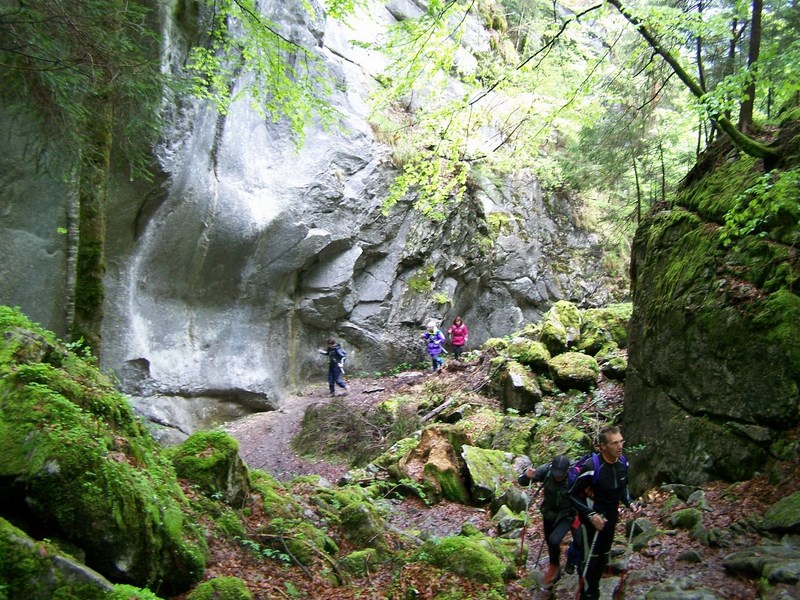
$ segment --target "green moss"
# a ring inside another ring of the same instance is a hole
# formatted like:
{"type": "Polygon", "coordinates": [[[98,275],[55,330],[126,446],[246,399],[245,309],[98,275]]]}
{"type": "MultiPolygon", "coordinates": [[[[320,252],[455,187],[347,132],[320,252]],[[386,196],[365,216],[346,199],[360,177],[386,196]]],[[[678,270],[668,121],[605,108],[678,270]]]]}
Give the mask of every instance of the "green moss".
{"type": "Polygon", "coordinates": [[[432,264],[419,268],[407,281],[408,288],[413,291],[419,293],[431,292],[433,289],[434,266],[432,264]]]}
{"type": "Polygon", "coordinates": [[[235,438],[222,431],[204,431],[194,433],[181,444],[168,449],[166,453],[170,458],[178,476],[195,484],[207,495],[227,499],[232,502],[240,502],[248,491],[248,477],[246,468],[239,458],[239,445],[235,438]]]}
{"type": "Polygon", "coordinates": [[[694,508],[684,508],[686,509],[679,510],[672,514],[669,519],[671,526],[679,529],[692,530],[702,523],[702,515],[700,511],[694,508]]]}
{"type": "Polygon", "coordinates": [[[594,386],[599,372],[599,365],[594,357],[576,352],[567,352],[551,359],[549,364],[554,381],[563,390],[572,389],[587,390],[594,386]]]}
{"type": "Polygon", "coordinates": [[[489,226],[490,234],[491,238],[496,241],[501,235],[510,235],[514,230],[515,220],[514,216],[506,212],[498,211],[490,213],[487,217],[487,222],[489,226]]]}
{"type": "Polygon", "coordinates": [[[500,352],[504,350],[508,345],[508,341],[502,338],[490,338],[483,344],[482,348],[487,351],[495,351],[500,352]]]}
{"type": "Polygon", "coordinates": [[[583,312],[581,327],[580,339],[576,346],[577,350],[595,355],[600,352],[602,348],[612,345],[619,347],[627,347],[627,326],[632,314],[632,303],[621,303],[602,308],[589,309],[583,312]]]}
{"type": "Polygon", "coordinates": [[[204,582],[199,585],[187,596],[187,600],[252,600],[253,596],[243,581],[236,577],[218,577],[211,580],[204,582]]]}
{"type": "Polygon", "coordinates": [[[535,370],[542,370],[547,368],[547,364],[551,357],[550,353],[545,345],[540,342],[525,338],[515,338],[508,345],[506,351],[511,358],[522,364],[529,366],[535,370]]]}
{"type": "Polygon", "coordinates": [[[105,600],[160,600],[160,597],[156,595],[147,589],[138,588],[134,586],[123,584],[115,585],[113,590],[109,595],[105,597],[105,600]]]}
{"type": "Polygon", "coordinates": [[[292,515],[294,504],[284,486],[268,473],[258,470],[254,470],[250,472],[250,482],[251,488],[261,496],[265,513],[270,516],[275,517],[287,517],[292,515]]]}
{"type": "Polygon", "coordinates": [[[800,490],[783,498],[774,504],[765,512],[764,517],[763,527],[768,530],[783,532],[790,532],[795,533],[800,532],[800,490]]]}
{"type": "Polygon", "coordinates": [[[554,356],[563,352],[578,341],[580,334],[582,318],[581,311],[573,304],[564,300],[556,302],[544,316],[543,314],[540,338],[550,352],[554,356]]]}
{"type": "Polygon", "coordinates": [[[494,434],[492,442],[492,448],[496,450],[500,450],[511,453],[517,456],[524,456],[529,453],[534,437],[534,433],[536,426],[536,420],[527,417],[515,416],[506,416],[502,418],[499,430],[494,434]]]}
{"type": "Polygon", "coordinates": [[[380,564],[380,557],[374,549],[370,548],[367,549],[354,551],[338,561],[338,567],[343,570],[359,578],[367,576],[371,573],[375,572],[380,564]]]}
{"type": "Polygon", "coordinates": [[[506,578],[510,577],[508,571],[508,567],[498,555],[492,552],[491,545],[487,540],[472,537],[454,536],[438,539],[430,540],[425,543],[416,554],[415,558],[429,563],[476,581],[501,586],[506,578]]]}
{"type": "Polygon", "coordinates": [[[771,295],[760,305],[760,309],[754,320],[754,324],[760,328],[767,330],[768,339],[782,348],[785,353],[787,361],[795,375],[796,380],[800,380],[800,346],[797,342],[800,338],[800,297],[788,290],[780,290],[771,295]]]}
{"type": "Polygon", "coordinates": [[[52,524],[92,558],[90,566],[101,572],[116,573],[120,552],[124,552],[129,576],[142,586],[162,582],[164,589],[189,584],[203,573],[206,548],[201,533],[184,515],[188,507],[171,466],[144,428],[134,417],[129,405],[96,369],[58,343],[52,334],[42,334],[41,329],[4,310],[2,320],[6,327],[0,334],[0,424],[0,473],[26,487],[28,507],[37,518],[52,524]]]}
{"type": "Polygon", "coordinates": [[[385,535],[385,525],[382,518],[370,501],[356,501],[348,504],[342,508],[339,514],[340,527],[344,535],[358,548],[373,548],[382,553],[386,551],[388,547],[385,535]]]}
{"type": "Polygon", "coordinates": [[[677,198],[676,203],[690,210],[695,211],[707,220],[722,223],[727,212],[738,205],[738,197],[741,191],[750,187],[761,173],[759,169],[757,159],[742,154],[737,160],[726,163],[717,167],[701,181],[683,191],[677,198]]]}
{"type": "Polygon", "coordinates": [[[429,462],[425,464],[423,471],[427,481],[433,480],[436,484],[433,490],[433,497],[440,496],[448,500],[462,504],[470,504],[470,496],[468,491],[465,486],[459,473],[450,469],[445,470],[441,469],[435,463],[429,462]]]}

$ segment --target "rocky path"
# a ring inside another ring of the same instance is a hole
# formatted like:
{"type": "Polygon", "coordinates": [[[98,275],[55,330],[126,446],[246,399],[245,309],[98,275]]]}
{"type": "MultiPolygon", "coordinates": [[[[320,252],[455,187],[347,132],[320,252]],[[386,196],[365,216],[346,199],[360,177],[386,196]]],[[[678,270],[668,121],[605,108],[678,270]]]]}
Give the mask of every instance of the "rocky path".
{"type": "Polygon", "coordinates": [[[279,410],[253,414],[225,425],[225,430],[239,441],[241,457],[249,467],[266,471],[280,481],[287,481],[300,475],[317,474],[335,483],[347,470],[347,465],[342,464],[338,465],[322,461],[312,461],[297,455],[291,447],[291,440],[298,433],[305,410],[312,405],[330,401],[327,386],[323,384],[306,388],[298,394],[288,397],[279,410]]]}

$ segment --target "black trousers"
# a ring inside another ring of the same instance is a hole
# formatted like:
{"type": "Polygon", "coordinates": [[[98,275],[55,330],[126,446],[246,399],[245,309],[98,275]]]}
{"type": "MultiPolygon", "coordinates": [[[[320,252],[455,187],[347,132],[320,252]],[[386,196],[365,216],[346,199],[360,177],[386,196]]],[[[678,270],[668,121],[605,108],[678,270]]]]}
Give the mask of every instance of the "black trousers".
{"type": "Polygon", "coordinates": [[[560,565],[561,544],[563,540],[570,528],[573,518],[569,517],[565,517],[557,520],[547,521],[543,521],[543,526],[545,538],[547,544],[549,556],[549,563],[553,565],[560,565]]]}

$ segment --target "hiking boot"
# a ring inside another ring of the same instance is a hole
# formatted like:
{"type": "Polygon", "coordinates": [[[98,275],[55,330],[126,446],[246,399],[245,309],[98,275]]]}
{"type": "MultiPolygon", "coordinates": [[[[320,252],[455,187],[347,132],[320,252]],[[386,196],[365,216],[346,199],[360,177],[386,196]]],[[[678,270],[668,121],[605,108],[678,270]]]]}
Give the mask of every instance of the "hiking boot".
{"type": "Polygon", "coordinates": [[[347,396],[348,395],[350,390],[350,386],[347,384],[345,384],[344,389],[344,390],[341,395],[343,396],[347,396]]]}
{"type": "Polygon", "coordinates": [[[550,564],[543,580],[543,585],[551,585],[557,581],[559,577],[560,573],[560,569],[558,565],[550,564]]]}
{"type": "Polygon", "coordinates": [[[575,571],[575,564],[572,562],[568,561],[565,566],[565,573],[570,575],[574,573],[575,571]]]}
{"type": "Polygon", "coordinates": [[[335,392],[336,391],[330,391],[329,396],[330,397],[334,397],[336,395],[335,392]]]}

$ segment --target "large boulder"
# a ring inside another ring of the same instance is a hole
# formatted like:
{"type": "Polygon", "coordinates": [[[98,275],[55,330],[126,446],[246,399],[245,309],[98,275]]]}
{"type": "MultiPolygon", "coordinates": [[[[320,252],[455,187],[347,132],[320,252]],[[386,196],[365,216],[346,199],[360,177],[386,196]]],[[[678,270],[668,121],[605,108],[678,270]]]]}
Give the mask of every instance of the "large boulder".
{"type": "Polygon", "coordinates": [[[171,459],[178,477],[185,479],[198,486],[201,491],[210,496],[220,495],[231,505],[238,506],[243,503],[249,492],[249,484],[248,469],[240,457],[238,443],[235,438],[222,431],[207,431],[195,433],[179,445],[169,449],[167,453],[171,459]]]}
{"type": "Polygon", "coordinates": [[[492,387],[500,397],[504,408],[514,410],[522,414],[534,412],[538,403],[542,401],[542,391],[538,384],[534,374],[529,368],[513,360],[506,361],[499,358],[495,360],[500,367],[494,370],[492,387]]]}
{"type": "Polygon", "coordinates": [[[565,390],[576,389],[586,391],[595,386],[600,370],[597,360],[590,355],[577,352],[566,352],[552,358],[549,362],[551,376],[560,389],[565,390]]]}
{"type": "Polygon", "coordinates": [[[398,463],[398,469],[402,476],[421,482],[426,487],[431,499],[436,500],[443,498],[464,504],[469,504],[470,496],[462,475],[463,463],[460,457],[461,446],[467,442],[467,437],[452,426],[436,424],[424,429],[417,445],[412,449],[398,463]]]}
{"type": "MultiPolygon", "coordinates": [[[[800,423],[800,298],[797,286],[800,276],[797,248],[788,242],[800,234],[800,226],[795,218],[794,237],[783,230],[774,238],[769,213],[748,232],[718,226],[731,214],[745,209],[740,203],[752,196],[751,190],[766,189],[756,185],[766,175],[762,162],[742,156],[719,162],[715,170],[707,173],[693,172],[672,208],[658,207],[639,225],[632,248],[633,312],[628,331],[629,360],[626,383],[624,419],[626,440],[643,450],[636,453],[632,481],[638,491],[660,481],[696,484],[711,478],[742,479],[768,467],[772,457],[796,459],[794,447],[786,433],[800,423]]],[[[786,198],[756,197],[752,202],[796,202],[796,186],[783,187],[786,198]]],[[[781,178],[780,168],[769,175],[771,181],[781,178]]],[[[780,149],[788,156],[798,156],[788,148],[780,149]]],[[[728,147],[716,149],[720,156],[728,147]]]]}
{"type": "Polygon", "coordinates": [[[576,345],[580,338],[581,332],[582,316],[580,310],[570,302],[561,300],[555,303],[542,318],[540,339],[553,356],[564,352],[576,345]]]}
{"type": "Polygon", "coordinates": [[[81,551],[87,565],[111,580],[143,586],[156,585],[166,591],[181,591],[200,578],[204,569],[206,546],[201,532],[186,515],[188,506],[170,465],[123,398],[94,366],[59,343],[52,334],[32,324],[14,310],[0,306],[0,494],[11,501],[5,505],[25,527],[33,527],[44,535],[63,538],[81,551]]]}
{"type": "Polygon", "coordinates": [[[468,473],[471,496],[476,503],[481,504],[490,502],[516,481],[517,476],[512,467],[514,456],[509,453],[498,450],[484,449],[468,445],[464,445],[460,451],[468,473]]]}

